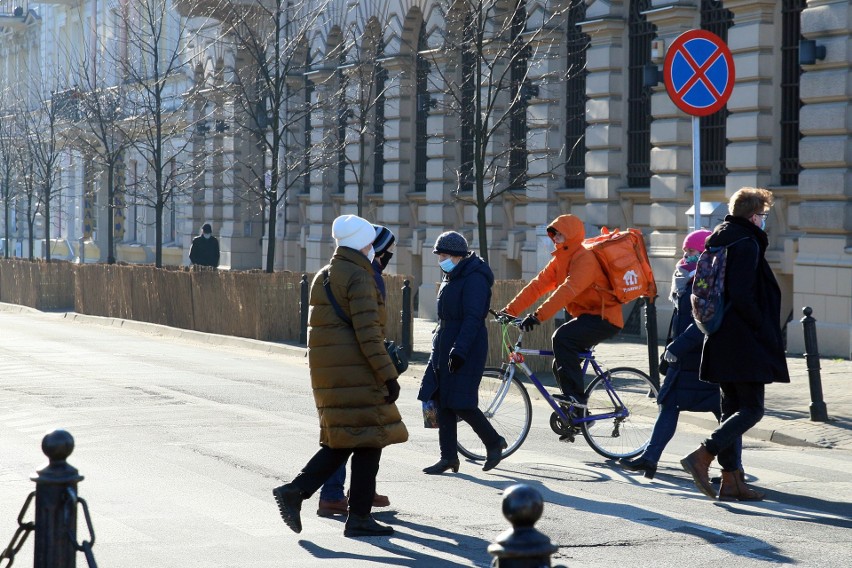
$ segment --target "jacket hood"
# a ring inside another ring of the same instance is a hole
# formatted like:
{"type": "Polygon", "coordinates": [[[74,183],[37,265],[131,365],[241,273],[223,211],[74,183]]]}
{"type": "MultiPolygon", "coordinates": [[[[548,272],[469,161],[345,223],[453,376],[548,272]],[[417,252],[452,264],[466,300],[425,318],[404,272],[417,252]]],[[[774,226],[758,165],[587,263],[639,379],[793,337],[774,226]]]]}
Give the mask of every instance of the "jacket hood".
{"type": "Polygon", "coordinates": [[[488,282],[490,287],[494,282],[493,273],[488,264],[480,257],[476,253],[472,252],[469,256],[465,257],[448,275],[448,279],[452,279],[457,277],[469,275],[478,272],[484,276],[488,282]]]}
{"type": "Polygon", "coordinates": [[[579,245],[585,238],[585,227],[583,221],[574,215],[569,214],[565,214],[557,217],[552,223],[548,225],[548,229],[552,228],[556,230],[565,237],[563,248],[568,248],[575,245],[579,245]]]}

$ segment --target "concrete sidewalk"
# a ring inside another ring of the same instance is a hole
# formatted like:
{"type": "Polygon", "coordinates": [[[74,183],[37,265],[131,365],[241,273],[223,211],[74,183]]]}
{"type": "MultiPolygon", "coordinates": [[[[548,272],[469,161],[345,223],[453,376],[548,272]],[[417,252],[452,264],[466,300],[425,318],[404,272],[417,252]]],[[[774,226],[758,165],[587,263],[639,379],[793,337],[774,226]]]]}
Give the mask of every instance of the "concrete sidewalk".
{"type": "MultiPolygon", "coordinates": [[[[821,384],[829,418],[827,422],[810,421],[810,393],[808,373],[804,356],[788,356],[791,384],[769,384],[766,390],[766,413],[761,422],[747,433],[748,437],[787,445],[819,447],[852,450],[852,389],[849,384],[852,379],[852,361],[839,359],[820,359],[821,384]]],[[[303,357],[307,354],[303,346],[266,342],[243,338],[210,334],[127,320],[70,313],[44,313],[81,323],[115,326],[158,335],[185,339],[212,345],[236,345],[261,351],[303,357]]],[[[599,345],[596,351],[599,361],[609,367],[630,366],[649,371],[647,346],[643,343],[618,339],[599,345]]],[[[409,369],[401,379],[413,389],[420,381],[431,346],[431,336],[435,323],[428,320],[414,319],[414,355],[409,369]]],[[[710,430],[716,425],[710,413],[681,413],[681,420],[710,430]]],[[[0,309],[7,311],[42,313],[23,306],[0,303],[0,309]]],[[[539,399],[535,387],[530,387],[530,394],[539,399]]],[[[552,377],[545,377],[544,384],[553,384],[552,377]]]]}

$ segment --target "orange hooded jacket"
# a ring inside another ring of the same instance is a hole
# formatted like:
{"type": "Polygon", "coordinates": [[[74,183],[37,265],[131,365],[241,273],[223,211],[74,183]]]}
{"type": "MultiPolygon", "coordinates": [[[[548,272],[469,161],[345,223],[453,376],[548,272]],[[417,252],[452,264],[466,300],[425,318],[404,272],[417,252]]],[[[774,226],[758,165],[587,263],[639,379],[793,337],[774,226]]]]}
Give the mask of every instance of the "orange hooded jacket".
{"type": "Polygon", "coordinates": [[[573,318],[583,314],[598,315],[619,328],[623,327],[622,307],[613,296],[605,291],[610,288],[609,282],[593,252],[586,249],[581,244],[585,236],[584,223],[574,215],[566,214],[556,218],[548,227],[556,230],[566,238],[552,253],[552,258],[536,277],[526,285],[506,307],[504,311],[516,316],[528,308],[545,293],[553,292],[534,313],[541,322],[549,319],[564,307],[573,318]]]}

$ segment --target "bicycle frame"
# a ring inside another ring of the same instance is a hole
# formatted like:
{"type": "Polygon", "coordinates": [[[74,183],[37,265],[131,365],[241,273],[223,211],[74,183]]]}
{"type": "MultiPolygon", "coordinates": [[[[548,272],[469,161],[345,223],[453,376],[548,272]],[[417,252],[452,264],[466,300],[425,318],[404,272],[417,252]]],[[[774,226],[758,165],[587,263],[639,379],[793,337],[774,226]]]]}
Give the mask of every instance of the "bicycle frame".
{"type": "Polygon", "coordinates": [[[575,417],[569,416],[555,400],[525,362],[524,355],[539,356],[554,356],[554,351],[522,348],[523,331],[521,332],[515,344],[507,343],[509,351],[506,374],[508,378],[501,386],[493,400],[485,411],[486,416],[493,416],[494,409],[499,407],[508,392],[509,386],[518,367],[527,376],[554,411],[564,423],[576,425],[581,423],[612,418],[624,419],[630,414],[610,383],[609,373],[596,360],[592,349],[579,353],[584,360],[581,372],[585,375],[590,365],[597,376],[602,375],[608,396],[617,410],[613,412],[575,417]]]}

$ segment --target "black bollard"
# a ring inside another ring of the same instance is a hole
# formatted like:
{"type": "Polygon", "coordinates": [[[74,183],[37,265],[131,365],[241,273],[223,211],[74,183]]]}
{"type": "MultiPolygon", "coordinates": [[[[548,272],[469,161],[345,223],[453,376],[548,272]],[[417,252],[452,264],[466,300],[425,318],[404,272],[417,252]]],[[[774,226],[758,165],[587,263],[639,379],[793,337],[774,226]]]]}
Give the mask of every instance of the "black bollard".
{"type": "Polygon", "coordinates": [[[401,327],[401,341],[405,349],[406,355],[410,358],[413,351],[412,317],[411,292],[410,281],[406,279],[403,283],[402,294],[401,327]]]}
{"type": "Polygon", "coordinates": [[[548,537],[534,528],[535,523],[540,519],[543,511],[543,500],[539,492],[527,485],[518,484],[509,487],[505,490],[502,505],[502,511],[506,519],[513,524],[512,528],[499,535],[495,543],[489,545],[487,550],[494,558],[491,568],[542,568],[551,566],[551,557],[558,549],[548,537]]]}
{"type": "Polygon", "coordinates": [[[307,345],[307,331],[308,323],[309,301],[309,289],[308,276],[304,273],[301,278],[300,289],[300,314],[299,343],[303,345],[307,345]]]}
{"type": "Polygon", "coordinates": [[[66,430],[56,430],[44,436],[42,443],[42,450],[49,459],[49,463],[30,478],[36,483],[35,499],[36,507],[35,519],[34,568],[76,568],[76,534],[77,530],[76,495],[78,482],[84,479],[77,470],[66,462],[67,457],[74,451],[74,439],[66,430]]]}
{"type": "Polygon", "coordinates": [[[645,311],[645,321],[647,340],[649,363],[649,373],[650,379],[659,392],[660,386],[659,361],[657,319],[656,306],[653,298],[644,297],[645,311]]]}
{"type": "Polygon", "coordinates": [[[810,408],[810,414],[811,420],[824,422],[828,421],[827,410],[823,397],[821,382],[820,368],[816,329],[816,320],[811,315],[813,311],[811,307],[804,307],[802,311],[805,316],[800,320],[803,326],[806,359],[808,372],[811,401],[810,408]]]}

